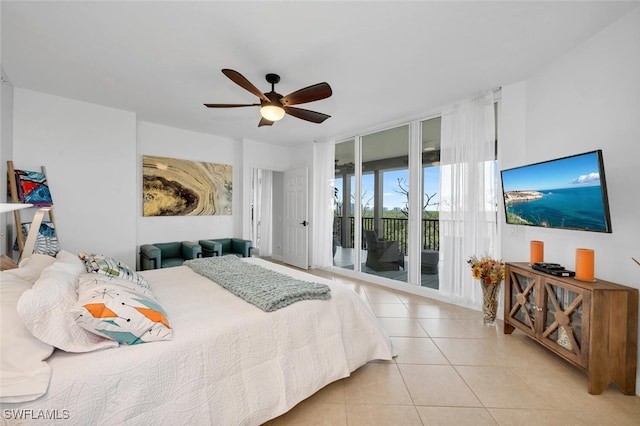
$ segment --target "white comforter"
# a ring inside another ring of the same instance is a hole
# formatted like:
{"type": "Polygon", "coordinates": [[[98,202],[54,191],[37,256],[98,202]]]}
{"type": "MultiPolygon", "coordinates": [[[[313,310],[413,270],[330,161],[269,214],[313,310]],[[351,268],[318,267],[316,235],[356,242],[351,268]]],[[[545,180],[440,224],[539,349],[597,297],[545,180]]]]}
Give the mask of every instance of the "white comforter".
{"type": "MultiPolygon", "coordinates": [[[[349,288],[256,258],[245,260],[280,272],[330,285],[332,296],[330,300],[301,301],[269,314],[237,297],[185,266],[144,272],[159,302],[165,307],[174,330],[174,340],[127,346],[83,354],[74,354],[57,351],[49,360],[53,373],[47,394],[38,400],[21,404],[6,404],[3,409],[31,410],[33,416],[44,413],[59,418],[46,424],[90,425],[258,425],[285,412],[329,383],[344,377],[368,361],[377,359],[390,360],[394,354],[390,340],[365,302],[349,288]]],[[[43,424],[42,419],[24,423],[43,424]]]]}

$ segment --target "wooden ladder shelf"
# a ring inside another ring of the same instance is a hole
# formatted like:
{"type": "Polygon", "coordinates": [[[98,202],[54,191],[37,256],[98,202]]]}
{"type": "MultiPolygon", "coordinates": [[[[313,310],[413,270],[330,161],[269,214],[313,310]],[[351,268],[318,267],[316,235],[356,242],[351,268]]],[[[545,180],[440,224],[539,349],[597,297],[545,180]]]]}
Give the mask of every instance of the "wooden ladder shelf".
{"type": "MultiPolygon", "coordinates": [[[[16,229],[18,249],[20,259],[24,255],[29,257],[33,251],[40,226],[44,218],[44,214],[48,214],[48,219],[53,225],[55,230],[55,225],[53,211],[53,205],[41,208],[36,212],[30,226],[35,227],[34,232],[30,232],[27,239],[22,232],[21,210],[14,210],[14,218],[16,229]]],[[[14,165],[12,160],[7,160],[8,172],[8,178],[10,195],[12,203],[21,203],[18,190],[18,183],[16,177],[14,165]]],[[[46,169],[43,165],[40,172],[46,176],[46,169]]]]}

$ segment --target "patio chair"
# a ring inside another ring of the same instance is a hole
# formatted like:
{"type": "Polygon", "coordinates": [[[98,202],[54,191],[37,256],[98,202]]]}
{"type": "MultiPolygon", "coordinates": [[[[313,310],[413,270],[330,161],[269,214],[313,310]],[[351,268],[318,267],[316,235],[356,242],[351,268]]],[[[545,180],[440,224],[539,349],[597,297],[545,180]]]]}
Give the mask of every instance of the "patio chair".
{"type": "Polygon", "coordinates": [[[367,253],[366,266],[376,271],[389,271],[398,270],[404,266],[404,254],[400,251],[398,241],[386,240],[378,238],[375,231],[367,230],[363,231],[365,238],[367,253]]]}

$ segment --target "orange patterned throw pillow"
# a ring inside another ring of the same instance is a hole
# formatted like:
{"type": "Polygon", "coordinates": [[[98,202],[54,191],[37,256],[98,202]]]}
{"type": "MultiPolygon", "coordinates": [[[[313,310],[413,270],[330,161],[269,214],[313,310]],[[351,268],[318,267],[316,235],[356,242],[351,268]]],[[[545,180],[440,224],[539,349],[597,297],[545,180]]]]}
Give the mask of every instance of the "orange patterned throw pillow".
{"type": "Polygon", "coordinates": [[[94,276],[90,279],[85,281],[81,278],[78,301],[72,312],[76,323],[81,327],[95,334],[129,345],[172,339],[173,333],[167,314],[148,289],[137,289],[132,285],[98,274],[86,274],[94,276]]]}

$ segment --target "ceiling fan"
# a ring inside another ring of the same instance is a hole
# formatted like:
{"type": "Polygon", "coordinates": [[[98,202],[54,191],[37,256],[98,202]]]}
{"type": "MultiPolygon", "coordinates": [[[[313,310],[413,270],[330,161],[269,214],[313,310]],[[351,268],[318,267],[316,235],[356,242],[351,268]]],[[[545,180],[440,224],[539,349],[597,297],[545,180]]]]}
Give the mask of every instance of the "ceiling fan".
{"type": "Polygon", "coordinates": [[[238,72],[230,69],[222,69],[223,73],[236,84],[258,97],[261,103],[245,104],[203,104],[209,108],[229,108],[253,106],[260,106],[261,119],[257,127],[264,126],[270,126],[276,121],[282,119],[285,113],[304,120],[315,123],[321,123],[331,116],[306,109],[291,106],[328,98],[332,95],[332,90],[328,83],[324,82],[309,86],[293,92],[285,96],[275,92],[274,87],[280,80],[280,75],[270,73],[265,76],[268,83],[271,83],[271,91],[267,93],[263,93],[238,72]]]}

